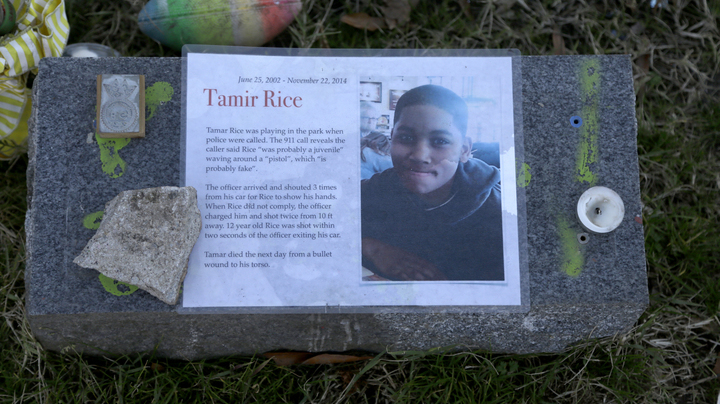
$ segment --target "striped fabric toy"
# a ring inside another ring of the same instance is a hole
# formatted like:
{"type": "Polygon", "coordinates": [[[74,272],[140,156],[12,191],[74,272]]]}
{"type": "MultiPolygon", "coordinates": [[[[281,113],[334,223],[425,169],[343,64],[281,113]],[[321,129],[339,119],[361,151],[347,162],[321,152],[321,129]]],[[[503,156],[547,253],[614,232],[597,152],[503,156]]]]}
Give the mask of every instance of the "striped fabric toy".
{"type": "Polygon", "coordinates": [[[27,124],[31,108],[30,90],[25,86],[29,72],[36,72],[41,57],[60,57],[67,42],[69,27],[65,11],[64,0],[11,0],[17,12],[17,23],[13,32],[0,38],[0,66],[3,70],[0,76],[0,160],[7,160],[23,147],[28,133],[27,124]]]}

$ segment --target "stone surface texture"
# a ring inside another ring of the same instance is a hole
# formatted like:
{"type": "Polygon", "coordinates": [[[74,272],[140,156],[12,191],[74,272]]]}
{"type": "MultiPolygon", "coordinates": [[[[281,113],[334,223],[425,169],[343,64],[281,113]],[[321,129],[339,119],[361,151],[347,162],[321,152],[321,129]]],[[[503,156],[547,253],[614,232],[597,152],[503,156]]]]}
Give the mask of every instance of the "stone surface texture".
{"type": "Polygon", "coordinates": [[[152,351],[164,357],[192,359],[280,350],[337,351],[356,349],[372,351],[422,349],[456,344],[461,348],[519,353],[556,352],[585,339],[615,335],[631,328],[648,304],[636,137],[635,101],[630,56],[522,56],[522,127],[524,142],[515,146],[529,168],[530,182],[518,190],[526,202],[526,219],[529,299],[525,311],[475,308],[370,308],[359,312],[327,307],[317,312],[237,311],[212,314],[184,313],[141,290],[131,293],[106,290],[95,270],[83,268],[72,262],[96,231],[84,227],[82,221],[123,190],[180,185],[181,140],[181,58],[43,58],[35,84],[28,170],[29,206],[26,223],[28,260],[26,272],[27,311],[32,330],[46,349],[59,350],[72,345],[78,351],[105,355],[152,351]],[[171,100],[156,106],[146,124],[146,138],[132,140],[112,155],[90,137],[95,103],[95,83],[97,74],[145,74],[147,88],[161,84],[175,89],[171,100]],[[575,214],[578,197],[591,185],[578,180],[578,159],[588,138],[594,143],[594,185],[606,186],[621,195],[627,211],[619,228],[608,234],[591,234],[587,244],[577,242],[577,233],[584,232],[575,214]],[[570,124],[570,117],[579,116],[593,125],[577,128],[570,124]],[[104,164],[108,156],[121,158],[123,163],[104,164]]]}
{"type": "Polygon", "coordinates": [[[104,275],[115,280],[137,286],[170,305],[176,305],[187,270],[189,256],[201,230],[201,216],[197,203],[197,191],[192,187],[158,187],[123,192],[106,204],[103,219],[97,231],[80,254],[73,262],[82,267],[96,269],[104,275]]]}

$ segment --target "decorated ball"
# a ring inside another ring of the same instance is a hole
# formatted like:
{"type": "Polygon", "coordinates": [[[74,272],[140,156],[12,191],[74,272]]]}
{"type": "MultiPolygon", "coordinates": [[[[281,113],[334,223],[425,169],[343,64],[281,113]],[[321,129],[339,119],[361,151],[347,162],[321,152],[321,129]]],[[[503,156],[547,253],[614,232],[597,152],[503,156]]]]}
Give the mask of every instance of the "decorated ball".
{"type": "Polygon", "coordinates": [[[178,50],[185,44],[231,45],[242,46],[261,46],[281,32],[290,24],[301,9],[301,0],[150,0],[139,13],[138,19],[140,30],[155,40],[165,45],[178,50]]]}

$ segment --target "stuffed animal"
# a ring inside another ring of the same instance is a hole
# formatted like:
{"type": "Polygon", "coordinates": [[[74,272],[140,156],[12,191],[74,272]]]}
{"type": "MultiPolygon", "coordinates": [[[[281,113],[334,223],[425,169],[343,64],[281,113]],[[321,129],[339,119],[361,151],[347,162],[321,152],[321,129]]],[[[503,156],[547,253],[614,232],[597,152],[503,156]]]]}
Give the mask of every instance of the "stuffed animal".
{"type": "MultiPolygon", "coordinates": [[[[0,38],[0,67],[3,71],[0,75],[0,160],[9,159],[24,149],[28,132],[27,122],[30,116],[31,103],[30,90],[26,85],[27,78],[31,71],[36,71],[41,58],[61,56],[69,34],[69,28],[63,0],[11,0],[12,7],[15,11],[16,19],[15,23],[8,33],[0,38]]],[[[4,1],[6,17],[10,12],[9,1],[4,1]]]]}

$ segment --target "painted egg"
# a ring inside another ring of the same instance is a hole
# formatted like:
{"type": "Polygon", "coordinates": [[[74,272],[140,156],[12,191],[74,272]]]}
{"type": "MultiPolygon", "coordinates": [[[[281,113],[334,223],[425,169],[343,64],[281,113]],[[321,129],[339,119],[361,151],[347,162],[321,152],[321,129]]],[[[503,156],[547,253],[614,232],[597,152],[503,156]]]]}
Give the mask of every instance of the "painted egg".
{"type": "Polygon", "coordinates": [[[4,35],[12,32],[15,30],[16,18],[17,17],[15,8],[11,2],[7,0],[0,0],[0,8],[2,17],[0,17],[0,35],[4,35]]]}
{"type": "Polygon", "coordinates": [[[301,0],[150,0],[139,13],[138,19],[140,30],[155,40],[167,46],[180,50],[184,44],[259,46],[267,42],[281,32],[290,24],[301,9],[301,0]]]}

